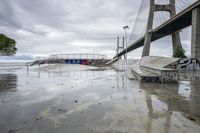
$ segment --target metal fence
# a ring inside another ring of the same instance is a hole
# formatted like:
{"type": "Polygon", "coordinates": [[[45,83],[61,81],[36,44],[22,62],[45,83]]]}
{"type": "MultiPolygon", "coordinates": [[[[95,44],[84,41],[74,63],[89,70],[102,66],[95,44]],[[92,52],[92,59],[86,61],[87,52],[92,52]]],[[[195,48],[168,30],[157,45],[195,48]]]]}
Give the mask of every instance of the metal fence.
{"type": "Polygon", "coordinates": [[[66,59],[107,59],[107,56],[102,54],[79,54],[75,53],[77,54],[57,54],[51,55],[48,57],[44,57],[40,56],[36,57],[36,60],[51,60],[66,59]]]}

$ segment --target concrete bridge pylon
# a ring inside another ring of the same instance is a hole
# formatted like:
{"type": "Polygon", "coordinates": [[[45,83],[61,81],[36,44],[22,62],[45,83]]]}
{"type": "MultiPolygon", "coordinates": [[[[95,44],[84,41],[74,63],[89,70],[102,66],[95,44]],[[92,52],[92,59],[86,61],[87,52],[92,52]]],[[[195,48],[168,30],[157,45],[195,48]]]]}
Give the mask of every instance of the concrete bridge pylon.
{"type": "MultiPolygon", "coordinates": [[[[165,11],[170,13],[170,18],[174,17],[176,15],[175,0],[170,0],[169,3],[170,4],[163,4],[165,5],[157,4],[156,5],[155,0],[150,0],[149,15],[147,25],[145,38],[144,42],[144,46],[143,50],[142,57],[147,56],[149,56],[150,52],[150,48],[152,35],[153,29],[154,13],[158,11],[165,11]]],[[[179,32],[178,31],[173,33],[172,34],[172,41],[173,53],[174,55],[177,47],[182,48],[180,36],[179,32]]]]}
{"type": "MultiPolygon", "coordinates": [[[[117,58],[121,58],[119,57],[118,56],[118,55],[120,51],[120,50],[124,50],[125,48],[125,39],[126,38],[122,37],[122,45],[120,45],[120,39],[121,38],[117,37],[117,45],[116,54],[117,58]]],[[[126,57],[126,55],[124,55],[124,60],[126,57]]]]}
{"type": "Polygon", "coordinates": [[[191,40],[192,38],[191,43],[191,57],[194,58],[200,59],[200,7],[197,8],[192,11],[192,35],[191,40]]]}

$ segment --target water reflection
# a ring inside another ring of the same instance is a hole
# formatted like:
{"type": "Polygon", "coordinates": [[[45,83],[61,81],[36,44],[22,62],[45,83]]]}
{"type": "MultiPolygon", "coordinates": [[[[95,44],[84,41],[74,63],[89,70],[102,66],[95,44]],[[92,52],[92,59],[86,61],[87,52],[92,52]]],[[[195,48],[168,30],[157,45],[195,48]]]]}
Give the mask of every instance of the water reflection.
{"type": "Polygon", "coordinates": [[[156,119],[165,119],[164,126],[164,128],[165,132],[169,132],[170,129],[172,125],[172,120],[171,122],[172,117],[174,117],[173,113],[177,112],[190,121],[194,122],[200,125],[200,98],[199,100],[200,93],[199,86],[199,82],[192,82],[188,85],[184,85],[184,84],[185,83],[181,82],[178,84],[152,84],[140,83],[140,88],[144,90],[144,94],[146,103],[147,110],[148,109],[147,132],[152,132],[153,122],[156,119]],[[184,95],[180,94],[180,89],[185,89],[185,87],[190,87],[190,90],[186,89],[186,92],[187,91],[191,90],[191,94],[190,92],[189,98],[184,95]]]}
{"type": "Polygon", "coordinates": [[[17,85],[17,75],[13,74],[0,74],[0,91],[3,91],[12,89],[16,89],[17,85]]]}
{"type": "Polygon", "coordinates": [[[43,71],[38,71],[36,72],[32,71],[28,71],[27,73],[27,77],[28,77],[32,76],[36,74],[36,77],[39,78],[46,77],[50,78],[65,77],[76,79],[79,79],[89,77],[96,77],[101,76],[105,74],[105,70],[100,70],[102,71],[96,70],[98,71],[93,70],[89,71],[91,70],[86,70],[82,71],[61,71],[57,72],[43,71]]]}
{"type": "Polygon", "coordinates": [[[122,90],[124,95],[123,98],[124,99],[128,99],[127,92],[127,79],[125,73],[118,71],[116,71],[116,81],[117,85],[116,86],[117,90],[120,90],[118,91],[122,90]]]}

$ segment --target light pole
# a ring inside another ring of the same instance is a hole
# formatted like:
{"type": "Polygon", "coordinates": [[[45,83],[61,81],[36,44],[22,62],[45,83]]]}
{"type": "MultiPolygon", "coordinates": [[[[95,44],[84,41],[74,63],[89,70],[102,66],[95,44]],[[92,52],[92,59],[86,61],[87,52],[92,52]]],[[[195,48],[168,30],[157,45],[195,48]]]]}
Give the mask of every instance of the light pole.
{"type": "Polygon", "coordinates": [[[125,57],[126,61],[126,67],[128,65],[127,56],[127,42],[128,44],[127,39],[127,29],[129,29],[129,26],[127,25],[123,27],[124,31],[125,31],[125,35],[126,45],[126,54],[125,55],[126,59],[125,57]]]}

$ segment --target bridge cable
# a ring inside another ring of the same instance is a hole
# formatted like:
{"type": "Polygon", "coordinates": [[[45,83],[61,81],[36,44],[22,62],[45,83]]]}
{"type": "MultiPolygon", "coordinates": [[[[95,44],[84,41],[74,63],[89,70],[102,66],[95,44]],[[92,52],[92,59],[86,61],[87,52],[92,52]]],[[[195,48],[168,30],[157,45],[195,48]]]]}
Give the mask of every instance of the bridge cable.
{"type": "Polygon", "coordinates": [[[137,39],[138,39],[143,36],[143,34],[146,29],[146,23],[145,26],[142,28],[143,30],[137,28],[143,27],[140,25],[145,22],[147,22],[142,20],[145,19],[141,17],[144,17],[143,12],[144,12],[146,8],[145,6],[149,6],[148,5],[146,2],[146,0],[142,0],[140,4],[140,6],[135,20],[133,26],[131,34],[129,35],[128,44],[132,43],[133,42],[137,39]],[[138,31],[139,30],[141,31],[138,31]],[[141,32],[143,33],[140,33],[141,32]]]}

